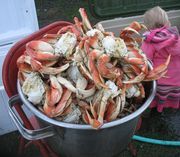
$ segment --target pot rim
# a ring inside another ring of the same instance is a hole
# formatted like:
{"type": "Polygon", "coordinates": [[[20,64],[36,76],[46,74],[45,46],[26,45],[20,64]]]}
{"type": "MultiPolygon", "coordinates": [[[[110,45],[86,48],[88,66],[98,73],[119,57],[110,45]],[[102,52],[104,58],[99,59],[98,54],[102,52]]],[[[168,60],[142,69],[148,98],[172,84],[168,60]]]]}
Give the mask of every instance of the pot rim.
{"type": "MultiPolygon", "coordinates": [[[[32,112],[38,117],[44,121],[47,122],[52,125],[52,124],[58,126],[66,128],[76,129],[87,130],[94,130],[91,125],[83,124],[75,124],[62,122],[54,119],[50,118],[40,111],[29,102],[23,93],[21,88],[19,80],[17,82],[18,92],[22,101],[23,102],[25,106],[27,106],[30,110],[32,112]]],[[[151,81],[152,83],[152,88],[149,95],[147,99],[141,107],[139,108],[134,112],[122,118],[109,122],[103,124],[99,129],[103,129],[113,127],[117,125],[119,125],[131,120],[139,116],[143,111],[147,109],[148,105],[149,106],[153,99],[155,95],[156,91],[156,81],[151,81]]]]}

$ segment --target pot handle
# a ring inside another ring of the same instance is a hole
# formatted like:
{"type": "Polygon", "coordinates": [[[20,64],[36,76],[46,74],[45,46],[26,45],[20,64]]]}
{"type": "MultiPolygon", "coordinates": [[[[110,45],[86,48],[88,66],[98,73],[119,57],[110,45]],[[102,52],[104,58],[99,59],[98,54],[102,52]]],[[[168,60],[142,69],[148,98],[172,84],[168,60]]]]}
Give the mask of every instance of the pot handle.
{"type": "Polygon", "coordinates": [[[54,134],[55,136],[55,133],[53,127],[54,126],[49,126],[42,128],[34,130],[30,130],[24,127],[24,126],[20,119],[16,114],[17,114],[13,109],[14,104],[21,103],[19,102],[23,103],[22,102],[19,96],[20,95],[15,95],[10,98],[8,102],[9,104],[8,109],[9,107],[9,114],[14,122],[17,128],[23,137],[29,140],[37,140],[42,139],[53,136],[54,134]]]}

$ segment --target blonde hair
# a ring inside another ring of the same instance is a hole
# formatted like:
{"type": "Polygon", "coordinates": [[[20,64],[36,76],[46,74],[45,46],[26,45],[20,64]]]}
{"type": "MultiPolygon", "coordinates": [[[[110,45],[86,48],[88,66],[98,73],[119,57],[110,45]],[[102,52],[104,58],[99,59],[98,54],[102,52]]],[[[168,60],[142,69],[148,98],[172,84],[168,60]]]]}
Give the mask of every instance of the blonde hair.
{"type": "Polygon", "coordinates": [[[159,28],[165,25],[168,26],[170,26],[170,22],[169,22],[167,13],[164,11],[166,10],[164,10],[158,6],[155,7],[145,12],[144,17],[144,23],[147,27],[148,29],[152,29],[159,28]]]}

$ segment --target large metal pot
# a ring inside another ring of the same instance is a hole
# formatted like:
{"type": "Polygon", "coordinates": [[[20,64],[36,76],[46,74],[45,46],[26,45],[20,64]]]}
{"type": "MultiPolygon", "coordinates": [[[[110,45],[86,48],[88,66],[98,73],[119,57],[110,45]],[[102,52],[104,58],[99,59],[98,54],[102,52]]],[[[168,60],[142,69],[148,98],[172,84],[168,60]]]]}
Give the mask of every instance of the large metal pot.
{"type": "Polygon", "coordinates": [[[154,97],[156,90],[156,81],[148,82],[147,81],[145,89],[147,95],[146,100],[138,110],[127,116],[123,118],[104,124],[99,130],[95,130],[89,125],[71,124],[58,121],[50,118],[45,115],[34,107],[26,98],[22,92],[19,82],[18,83],[18,89],[19,95],[12,97],[9,101],[9,112],[17,127],[20,132],[26,139],[33,140],[40,139],[44,139],[51,145],[53,149],[63,157],[113,157],[119,154],[125,148],[126,148],[131,139],[133,135],[139,118],[142,113],[150,104],[154,97]],[[36,130],[29,130],[23,127],[21,122],[16,115],[16,114],[12,108],[13,104],[17,102],[17,101],[21,101],[34,113],[37,118],[39,123],[46,127],[36,130]]]}

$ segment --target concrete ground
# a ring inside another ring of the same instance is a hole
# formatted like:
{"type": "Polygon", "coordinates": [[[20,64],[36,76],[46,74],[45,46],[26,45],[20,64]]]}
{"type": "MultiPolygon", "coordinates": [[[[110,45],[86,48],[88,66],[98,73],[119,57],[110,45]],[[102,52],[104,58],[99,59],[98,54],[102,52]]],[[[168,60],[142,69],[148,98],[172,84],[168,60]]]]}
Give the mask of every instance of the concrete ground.
{"type": "MultiPolygon", "coordinates": [[[[60,20],[68,21],[72,22],[73,16],[79,16],[78,9],[81,7],[85,7],[90,17],[90,21],[94,24],[100,21],[100,19],[93,18],[90,14],[88,7],[87,1],[85,0],[35,0],[36,4],[39,26],[42,27],[53,22],[60,20]]],[[[147,109],[146,114],[144,114],[143,123],[141,128],[136,134],[148,137],[167,140],[180,140],[180,110],[166,110],[161,114],[154,112],[149,116],[147,109]]],[[[134,141],[132,141],[137,151],[137,157],[180,157],[180,147],[156,145],[134,141]]],[[[17,156],[17,153],[19,141],[19,137],[20,135],[18,131],[17,131],[1,136],[0,137],[0,152],[1,156],[8,156],[13,157],[17,156]]],[[[41,157],[41,155],[37,149],[34,145],[29,145],[24,151],[22,156],[27,157],[41,157]]],[[[132,157],[131,153],[129,152],[128,148],[122,152],[122,153],[119,157],[132,157]]]]}

